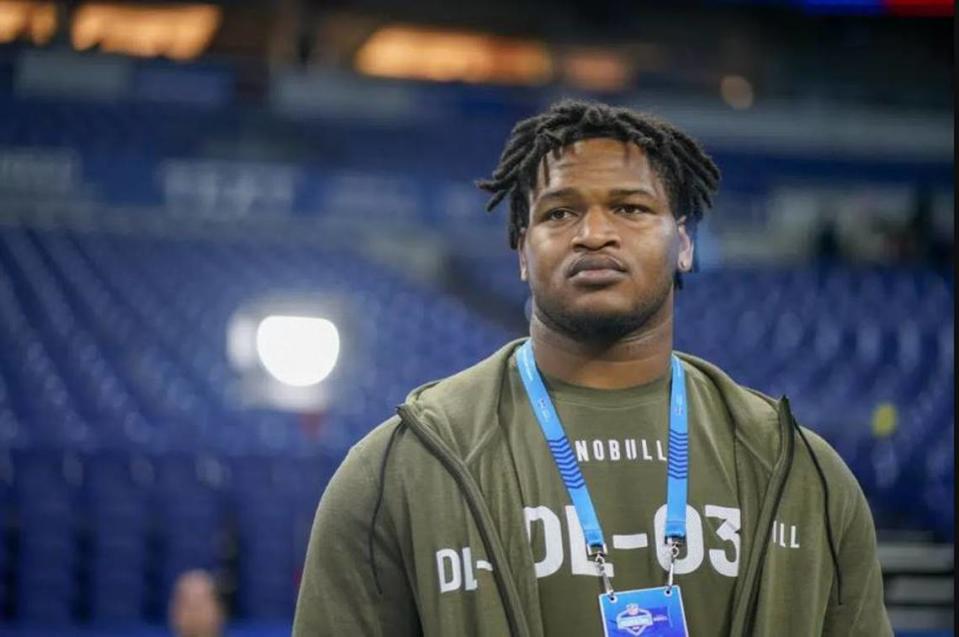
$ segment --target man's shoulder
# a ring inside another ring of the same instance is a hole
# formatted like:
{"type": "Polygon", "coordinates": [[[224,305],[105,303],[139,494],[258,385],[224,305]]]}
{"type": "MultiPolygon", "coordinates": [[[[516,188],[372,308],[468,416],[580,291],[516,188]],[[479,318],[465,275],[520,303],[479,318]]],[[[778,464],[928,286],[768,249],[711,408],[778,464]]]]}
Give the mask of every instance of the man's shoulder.
{"type": "Polygon", "coordinates": [[[850,503],[860,499],[862,491],[858,481],[846,463],[835,449],[819,434],[804,426],[800,426],[802,439],[797,440],[797,454],[801,445],[805,451],[808,444],[808,460],[805,464],[808,470],[822,472],[822,477],[829,486],[830,492],[834,497],[843,502],[850,503]]]}
{"type": "Polygon", "coordinates": [[[356,479],[371,483],[375,480],[376,468],[380,466],[387,448],[395,434],[401,420],[397,415],[393,415],[371,429],[349,448],[340,465],[340,472],[344,472],[356,479]]]}
{"type": "Polygon", "coordinates": [[[426,383],[411,391],[407,398],[407,404],[416,403],[422,404],[445,403],[461,404],[463,400],[478,391],[498,391],[498,384],[511,356],[517,347],[523,343],[526,339],[517,339],[504,345],[487,357],[468,367],[447,377],[426,383]]]}
{"type": "MultiPolygon", "coordinates": [[[[430,428],[452,447],[459,450],[464,456],[474,447],[496,417],[500,387],[510,356],[522,340],[515,340],[508,343],[486,358],[469,367],[444,378],[424,383],[410,392],[402,406],[408,415],[416,418],[418,425],[430,428]]],[[[351,448],[350,454],[362,462],[381,457],[395,434],[402,438],[395,430],[403,424],[403,418],[396,414],[376,426],[351,448]]],[[[406,442],[394,442],[400,447],[405,447],[406,442]]]]}
{"type": "Polygon", "coordinates": [[[676,352],[683,363],[689,383],[700,387],[719,398],[726,409],[732,422],[736,439],[767,471],[771,471],[779,452],[781,435],[780,418],[780,402],[764,393],[739,383],[717,365],[696,356],[682,352],[676,352]]]}
{"type": "Polygon", "coordinates": [[[796,422],[786,398],[778,400],[762,392],[738,383],[716,365],[695,356],[679,353],[680,358],[686,363],[687,376],[691,382],[703,385],[720,396],[728,409],[734,423],[736,440],[770,473],[781,451],[781,440],[784,424],[796,430],[791,474],[807,476],[816,481],[821,478],[815,474],[822,471],[822,477],[829,486],[834,506],[844,509],[854,508],[862,497],[862,491],[856,478],[835,449],[816,432],[796,422]],[[779,418],[790,418],[791,422],[781,423],[779,418]]]}
{"type": "Polygon", "coordinates": [[[488,357],[470,367],[443,379],[426,384],[411,392],[404,405],[406,412],[417,420],[418,425],[429,428],[436,433],[455,451],[465,457],[486,440],[498,421],[498,410],[503,380],[507,372],[510,358],[515,350],[524,340],[520,339],[508,343],[488,357]]]}
{"type": "Polygon", "coordinates": [[[678,356],[684,363],[687,376],[691,381],[710,385],[728,401],[732,402],[731,408],[738,412],[731,415],[738,416],[752,415],[767,419],[776,415],[779,401],[763,392],[740,383],[734,379],[724,370],[716,364],[694,355],[688,353],[677,351],[678,356]]]}

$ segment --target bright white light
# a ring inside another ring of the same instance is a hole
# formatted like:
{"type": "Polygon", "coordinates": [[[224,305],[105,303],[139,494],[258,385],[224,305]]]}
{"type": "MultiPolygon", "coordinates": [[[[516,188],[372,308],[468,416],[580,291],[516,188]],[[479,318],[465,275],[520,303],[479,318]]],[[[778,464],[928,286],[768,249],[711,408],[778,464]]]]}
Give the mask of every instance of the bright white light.
{"type": "Polygon", "coordinates": [[[256,348],[261,362],[268,372],[279,381],[292,386],[303,387],[319,383],[331,373],[337,361],[340,347],[340,339],[336,326],[327,319],[303,316],[272,315],[265,318],[259,323],[256,333],[256,348]]]}

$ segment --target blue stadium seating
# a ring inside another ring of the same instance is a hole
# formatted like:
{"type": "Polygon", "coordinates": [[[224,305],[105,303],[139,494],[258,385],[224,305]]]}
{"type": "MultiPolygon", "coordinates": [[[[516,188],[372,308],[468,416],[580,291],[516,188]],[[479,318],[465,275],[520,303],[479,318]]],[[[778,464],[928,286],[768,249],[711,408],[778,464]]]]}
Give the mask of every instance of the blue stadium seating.
{"type": "Polygon", "coordinates": [[[181,154],[195,150],[201,132],[217,125],[226,126],[237,116],[230,113],[210,113],[205,116],[202,111],[181,109],[168,105],[159,106],[146,103],[111,104],[78,102],[68,103],[61,100],[35,100],[27,101],[0,99],[0,146],[53,147],[85,148],[123,154],[131,152],[169,155],[181,154]]]}
{"type": "Polygon", "coordinates": [[[121,622],[162,613],[175,576],[189,568],[223,568],[240,550],[236,611],[241,618],[289,618],[316,502],[345,448],[392,411],[410,388],[482,357],[507,338],[499,329],[474,317],[464,306],[351,254],[313,252],[298,248],[156,240],[4,228],[0,235],[0,346],[10,354],[0,358],[0,428],[5,446],[14,452],[9,507],[19,517],[15,619],[65,624],[83,615],[97,622],[121,622]],[[236,404],[227,390],[234,375],[224,353],[224,332],[231,313],[246,301],[277,289],[307,294],[320,291],[352,295],[366,319],[355,322],[368,362],[344,360],[341,402],[334,403],[319,436],[309,433],[299,416],[236,404]],[[224,546],[224,538],[236,536],[239,546],[224,546]]]}
{"type": "Polygon", "coordinates": [[[13,482],[15,505],[19,522],[17,575],[16,612],[22,623],[69,625],[79,595],[79,563],[78,554],[79,518],[77,514],[78,487],[82,478],[82,467],[76,455],[61,452],[23,451],[15,454],[13,482]]]}

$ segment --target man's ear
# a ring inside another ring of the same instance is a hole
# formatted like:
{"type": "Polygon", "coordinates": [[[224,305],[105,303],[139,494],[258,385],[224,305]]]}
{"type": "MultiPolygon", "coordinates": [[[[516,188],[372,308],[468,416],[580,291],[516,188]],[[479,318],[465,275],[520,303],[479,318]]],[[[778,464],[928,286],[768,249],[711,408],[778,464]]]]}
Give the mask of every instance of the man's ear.
{"type": "Polygon", "coordinates": [[[677,266],[680,272],[688,272],[692,270],[695,247],[691,232],[687,224],[687,217],[683,216],[677,220],[679,244],[677,266]]]}
{"type": "Polygon", "coordinates": [[[525,228],[520,231],[517,241],[517,251],[519,262],[520,277],[523,282],[528,281],[528,273],[525,252],[525,242],[526,230],[525,228]]]}

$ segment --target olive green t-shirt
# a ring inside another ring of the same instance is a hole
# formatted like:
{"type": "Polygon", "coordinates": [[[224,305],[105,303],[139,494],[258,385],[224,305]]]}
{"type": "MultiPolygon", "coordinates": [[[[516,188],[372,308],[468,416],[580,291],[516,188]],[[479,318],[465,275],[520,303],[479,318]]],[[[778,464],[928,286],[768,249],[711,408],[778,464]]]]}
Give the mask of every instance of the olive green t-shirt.
{"type": "MultiPolygon", "coordinates": [[[[606,539],[613,571],[612,584],[617,591],[664,586],[668,561],[662,538],[665,519],[667,442],[670,378],[668,374],[645,385],[619,390],[600,390],[570,385],[544,376],[544,380],[580,466],[606,539]]],[[[694,376],[686,366],[690,452],[687,517],[687,545],[677,562],[675,581],[681,588],[689,634],[693,637],[728,634],[731,604],[741,553],[740,514],[736,484],[732,422],[717,392],[704,377],[694,376]]],[[[598,597],[603,588],[595,567],[586,557],[585,541],[576,514],[530,406],[513,356],[503,389],[500,414],[509,431],[508,438],[522,492],[526,525],[536,566],[544,631],[551,637],[603,636],[598,597]]]]}

